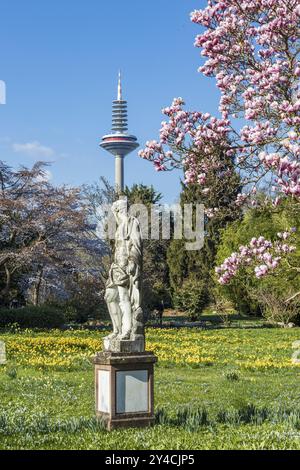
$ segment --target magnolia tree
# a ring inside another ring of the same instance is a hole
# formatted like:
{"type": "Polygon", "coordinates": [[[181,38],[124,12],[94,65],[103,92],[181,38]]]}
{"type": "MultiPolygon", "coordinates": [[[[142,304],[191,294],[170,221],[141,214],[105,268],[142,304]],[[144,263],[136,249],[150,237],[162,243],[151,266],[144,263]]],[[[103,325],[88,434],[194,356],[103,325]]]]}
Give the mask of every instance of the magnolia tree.
{"type": "MultiPolygon", "coordinates": [[[[205,75],[216,79],[217,86],[220,91],[219,116],[215,117],[207,113],[186,111],[182,98],[175,99],[170,107],[162,109],[167,118],[162,124],[159,141],[149,141],[140,153],[142,158],[152,161],[157,171],[164,171],[183,167],[186,183],[197,183],[203,187],[204,193],[210,191],[208,173],[221,167],[220,154],[235,162],[227,167],[227,172],[239,172],[242,191],[237,195],[236,204],[240,205],[249,199],[254,204],[254,195],[262,185],[267,186],[274,205],[279,204],[281,197],[290,197],[297,203],[300,199],[300,91],[299,87],[300,67],[299,55],[300,51],[300,5],[298,0],[209,0],[206,8],[192,12],[190,19],[202,29],[195,42],[205,60],[199,70],[205,75]]],[[[278,242],[272,242],[258,237],[227,259],[221,267],[217,269],[221,283],[228,283],[242,264],[253,265],[256,277],[262,277],[277,267],[281,259],[287,256],[294,248],[285,241],[293,235],[290,231],[279,235],[278,242]]],[[[208,215],[213,216],[217,208],[207,208],[208,215]]]]}

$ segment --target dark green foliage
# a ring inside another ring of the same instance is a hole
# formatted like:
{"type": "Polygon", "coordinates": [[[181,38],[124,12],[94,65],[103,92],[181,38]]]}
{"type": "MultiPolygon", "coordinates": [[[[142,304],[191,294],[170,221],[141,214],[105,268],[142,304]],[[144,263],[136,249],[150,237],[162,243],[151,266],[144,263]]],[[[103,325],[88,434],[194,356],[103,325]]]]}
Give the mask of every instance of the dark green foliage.
{"type": "Polygon", "coordinates": [[[209,426],[215,426],[219,424],[233,425],[237,426],[246,424],[261,425],[266,422],[281,423],[287,423],[295,429],[299,429],[300,421],[300,410],[296,409],[274,408],[266,406],[258,406],[253,403],[248,403],[236,408],[229,409],[225,408],[218,411],[215,415],[202,406],[196,406],[192,404],[178,407],[175,413],[170,414],[164,407],[158,408],[155,413],[155,419],[156,423],[161,425],[178,426],[182,427],[192,432],[197,431],[198,427],[209,426]]]}
{"type": "Polygon", "coordinates": [[[182,427],[190,431],[196,431],[200,427],[209,425],[208,412],[204,407],[188,405],[177,407],[175,414],[169,415],[166,409],[162,407],[157,409],[155,413],[155,420],[156,424],[165,425],[177,426],[182,427]]]}
{"type": "Polygon", "coordinates": [[[128,199],[129,204],[143,204],[147,206],[152,206],[150,205],[159,203],[162,198],[162,194],[156,191],[153,186],[148,186],[141,184],[135,184],[130,188],[126,186],[125,191],[124,189],[124,194],[128,199]]]}
{"type": "Polygon", "coordinates": [[[65,317],[63,312],[55,307],[47,306],[36,307],[32,306],[28,306],[20,309],[0,309],[0,328],[4,328],[16,324],[21,328],[30,328],[49,329],[62,327],[65,322],[65,317]]]}
{"type": "MultiPolygon", "coordinates": [[[[212,208],[217,208],[214,218],[209,218],[205,215],[205,234],[204,245],[201,250],[187,251],[185,247],[186,240],[173,240],[170,245],[168,252],[168,263],[170,274],[170,282],[174,298],[177,298],[177,291],[181,289],[183,282],[188,279],[200,279],[205,283],[207,292],[206,299],[206,305],[200,301],[203,309],[208,304],[211,299],[211,290],[214,284],[211,274],[215,261],[221,230],[233,221],[241,217],[241,209],[236,206],[235,201],[240,189],[240,183],[239,176],[235,173],[228,172],[233,166],[231,159],[225,156],[219,160],[224,164],[216,171],[211,171],[208,176],[207,187],[211,188],[208,193],[203,194],[203,185],[196,184],[188,185],[182,184],[182,191],[180,201],[182,206],[185,204],[203,204],[205,209],[212,208]]],[[[201,315],[201,310],[196,313],[201,315]]]]}
{"type": "Polygon", "coordinates": [[[280,416],[280,413],[266,407],[259,407],[256,405],[251,403],[242,406],[238,409],[224,410],[219,411],[216,418],[217,422],[224,424],[240,425],[243,424],[257,424],[259,425],[266,421],[271,419],[275,416],[280,416]]]}
{"type": "Polygon", "coordinates": [[[6,375],[12,380],[16,379],[17,377],[17,371],[15,367],[11,367],[6,369],[6,375]]]}
{"type": "Polygon", "coordinates": [[[183,406],[185,407],[181,407],[177,410],[176,417],[177,425],[183,426],[190,431],[194,431],[198,428],[202,426],[207,426],[209,422],[207,410],[203,407],[183,406]]]}
{"type": "Polygon", "coordinates": [[[98,320],[109,319],[109,316],[106,303],[104,299],[104,285],[103,281],[95,276],[83,276],[77,275],[73,282],[77,289],[70,290],[70,298],[64,303],[61,306],[65,312],[66,318],[67,321],[79,323],[84,323],[91,319],[98,320]]]}
{"type": "Polygon", "coordinates": [[[197,320],[199,316],[207,304],[209,299],[209,295],[206,283],[204,280],[199,280],[187,279],[180,288],[176,289],[175,301],[175,305],[178,309],[187,313],[192,321],[197,320]]]}
{"type": "Polygon", "coordinates": [[[89,430],[93,432],[105,431],[105,422],[99,418],[93,417],[89,418],[83,417],[71,417],[62,419],[55,421],[46,413],[39,413],[29,417],[21,413],[14,419],[12,419],[11,414],[3,412],[0,415],[0,435],[10,435],[22,433],[39,434],[49,434],[61,432],[72,433],[82,432],[84,430],[89,430]]]}
{"type": "Polygon", "coordinates": [[[67,323],[74,323],[83,324],[90,320],[106,320],[110,319],[106,303],[103,299],[98,299],[98,303],[91,302],[91,304],[89,304],[87,299],[83,299],[80,303],[77,303],[75,299],[72,300],[60,306],[63,310],[65,315],[65,319],[67,323]]]}
{"type": "Polygon", "coordinates": [[[172,302],[169,289],[165,285],[165,284],[160,281],[153,283],[153,285],[150,285],[149,282],[144,281],[143,290],[143,304],[145,312],[155,312],[159,313],[159,312],[163,313],[164,308],[167,308],[171,306],[172,302]]]}
{"type": "MultiPolygon", "coordinates": [[[[170,275],[170,281],[173,294],[177,292],[176,291],[182,284],[183,280],[187,278],[189,273],[189,266],[188,259],[190,254],[185,250],[185,240],[172,240],[169,247],[167,254],[167,259],[170,275]]],[[[199,257],[199,252],[197,252],[197,253],[199,257]]]]}
{"type": "Polygon", "coordinates": [[[240,376],[238,372],[239,371],[233,370],[229,370],[224,373],[224,377],[229,381],[235,382],[233,381],[238,381],[240,380],[240,376]]]}

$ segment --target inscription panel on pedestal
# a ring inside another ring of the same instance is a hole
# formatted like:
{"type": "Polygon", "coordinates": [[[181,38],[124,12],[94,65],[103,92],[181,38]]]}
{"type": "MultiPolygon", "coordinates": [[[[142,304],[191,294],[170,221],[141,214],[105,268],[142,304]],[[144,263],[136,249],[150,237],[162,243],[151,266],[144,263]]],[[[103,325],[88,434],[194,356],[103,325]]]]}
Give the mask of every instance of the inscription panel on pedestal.
{"type": "Polygon", "coordinates": [[[110,413],[110,372],[106,370],[99,370],[98,373],[98,411],[106,413],[110,413]]]}
{"type": "Polygon", "coordinates": [[[148,380],[148,370],[136,370],[132,371],[116,371],[116,413],[130,413],[149,412],[148,380]]]}

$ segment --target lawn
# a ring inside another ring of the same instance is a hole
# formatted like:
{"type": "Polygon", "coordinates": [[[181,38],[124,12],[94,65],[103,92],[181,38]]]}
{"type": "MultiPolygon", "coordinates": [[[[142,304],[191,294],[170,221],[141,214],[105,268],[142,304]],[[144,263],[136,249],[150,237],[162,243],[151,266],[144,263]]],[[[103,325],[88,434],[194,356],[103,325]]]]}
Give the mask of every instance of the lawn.
{"type": "Polygon", "coordinates": [[[147,333],[147,349],[155,351],[159,359],[155,374],[156,425],[149,429],[136,429],[108,432],[94,419],[94,386],[93,367],[90,359],[97,350],[101,350],[101,338],[106,333],[86,330],[40,332],[24,331],[1,333],[0,337],[7,345],[8,364],[0,367],[0,449],[215,449],[300,449],[300,366],[292,363],[293,342],[300,339],[300,329],[283,329],[263,328],[246,322],[230,328],[212,328],[207,330],[192,328],[168,329],[148,328],[147,333]]]}

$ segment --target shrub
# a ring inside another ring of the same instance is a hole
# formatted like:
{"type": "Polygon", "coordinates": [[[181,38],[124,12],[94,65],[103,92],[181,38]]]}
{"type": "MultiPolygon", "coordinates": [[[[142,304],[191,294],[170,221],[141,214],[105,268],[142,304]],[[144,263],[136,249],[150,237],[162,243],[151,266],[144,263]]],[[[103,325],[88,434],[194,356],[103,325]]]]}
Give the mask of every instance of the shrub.
{"type": "Polygon", "coordinates": [[[230,315],[233,311],[234,310],[232,306],[231,302],[221,295],[218,297],[215,296],[216,291],[218,296],[219,295],[216,289],[213,290],[214,294],[214,304],[212,305],[213,309],[213,313],[217,315],[220,319],[224,325],[225,327],[229,327],[231,322],[230,321],[230,315]]]}
{"type": "Polygon", "coordinates": [[[64,312],[66,322],[71,323],[76,323],[83,324],[90,320],[106,320],[110,318],[106,304],[103,298],[99,298],[97,305],[92,299],[90,305],[87,299],[83,300],[78,297],[72,299],[67,302],[59,304],[60,303],[52,304],[55,305],[64,312]]]}
{"type": "Polygon", "coordinates": [[[282,294],[274,289],[267,289],[261,288],[258,292],[259,297],[261,302],[263,306],[263,316],[271,323],[280,323],[284,326],[287,326],[289,322],[294,321],[299,314],[300,310],[300,305],[299,300],[297,297],[294,299],[291,291],[287,291],[283,298],[282,294]],[[292,300],[287,300],[290,298],[292,300]]]}
{"type": "Polygon", "coordinates": [[[163,310],[171,306],[172,302],[169,290],[160,280],[152,285],[148,282],[144,281],[143,286],[143,307],[144,315],[147,320],[154,319],[158,319],[162,320],[163,310]]]}
{"type": "Polygon", "coordinates": [[[47,306],[36,307],[32,306],[22,308],[18,309],[0,309],[0,327],[4,328],[10,325],[14,324],[18,324],[20,328],[36,328],[45,329],[58,328],[62,326],[65,322],[65,318],[63,312],[56,308],[47,306]]]}
{"type": "Polygon", "coordinates": [[[208,414],[207,410],[203,407],[196,406],[196,407],[189,406],[185,406],[178,409],[176,416],[178,426],[184,426],[186,430],[192,432],[197,431],[200,427],[209,425],[209,421],[208,414]]]}
{"type": "Polygon", "coordinates": [[[238,372],[239,371],[234,370],[224,371],[224,376],[227,380],[232,382],[241,380],[240,379],[240,376],[238,372]]]}
{"type": "Polygon", "coordinates": [[[296,408],[288,409],[284,408],[262,407],[252,403],[243,404],[237,408],[227,408],[218,410],[217,413],[209,414],[207,409],[193,404],[189,404],[182,406],[174,411],[170,411],[163,407],[157,409],[155,414],[156,424],[171,426],[183,427],[187,430],[192,432],[199,430],[200,427],[215,427],[218,423],[222,424],[238,426],[244,424],[250,424],[261,425],[265,422],[281,423],[288,424],[298,430],[300,426],[300,410],[296,408]]]}
{"type": "Polygon", "coordinates": [[[175,305],[178,309],[187,313],[192,321],[196,320],[201,314],[203,310],[206,306],[209,298],[209,294],[206,283],[201,280],[188,279],[183,283],[182,287],[177,290],[175,294],[175,305]]]}
{"type": "Polygon", "coordinates": [[[12,380],[16,379],[17,377],[17,370],[13,367],[11,368],[7,368],[6,371],[6,375],[12,380]]]}

